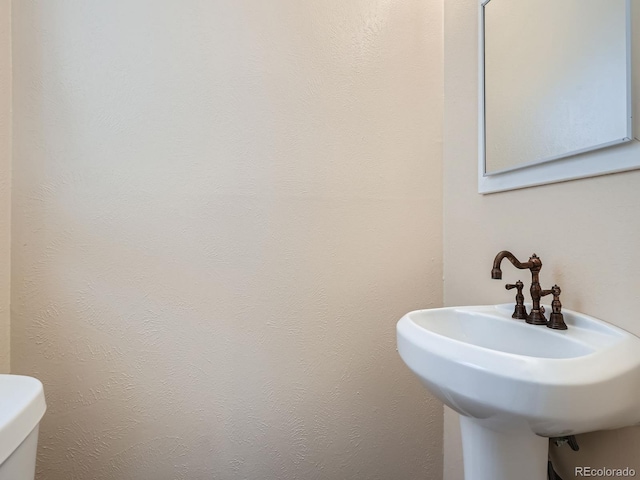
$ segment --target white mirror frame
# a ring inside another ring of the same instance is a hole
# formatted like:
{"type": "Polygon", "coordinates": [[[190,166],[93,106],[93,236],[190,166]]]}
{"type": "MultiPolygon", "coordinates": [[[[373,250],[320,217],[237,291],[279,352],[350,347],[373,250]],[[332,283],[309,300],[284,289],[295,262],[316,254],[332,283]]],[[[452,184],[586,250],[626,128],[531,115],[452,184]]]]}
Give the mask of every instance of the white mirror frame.
{"type": "MultiPolygon", "coordinates": [[[[629,142],[620,145],[571,156],[543,163],[539,163],[500,173],[486,175],[485,161],[484,74],[484,6],[492,0],[479,0],[479,89],[478,93],[479,105],[478,180],[478,192],[484,194],[535,186],[631,170],[640,169],[640,141],[633,139],[629,142]]],[[[631,95],[631,0],[627,0],[627,10],[628,74],[627,85],[629,96],[629,109],[632,110],[631,95]]]]}

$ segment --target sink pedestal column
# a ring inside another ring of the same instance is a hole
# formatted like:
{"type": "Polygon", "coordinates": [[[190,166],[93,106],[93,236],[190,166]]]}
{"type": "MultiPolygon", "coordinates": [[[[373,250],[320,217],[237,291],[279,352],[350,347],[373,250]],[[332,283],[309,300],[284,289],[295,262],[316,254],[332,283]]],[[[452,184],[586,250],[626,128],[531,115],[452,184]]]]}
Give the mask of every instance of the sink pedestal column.
{"type": "Polygon", "coordinates": [[[478,420],[464,416],[460,416],[460,420],[462,436],[465,480],[547,480],[548,438],[537,436],[526,427],[511,430],[507,432],[492,430],[482,425],[482,420],[478,420]]]}

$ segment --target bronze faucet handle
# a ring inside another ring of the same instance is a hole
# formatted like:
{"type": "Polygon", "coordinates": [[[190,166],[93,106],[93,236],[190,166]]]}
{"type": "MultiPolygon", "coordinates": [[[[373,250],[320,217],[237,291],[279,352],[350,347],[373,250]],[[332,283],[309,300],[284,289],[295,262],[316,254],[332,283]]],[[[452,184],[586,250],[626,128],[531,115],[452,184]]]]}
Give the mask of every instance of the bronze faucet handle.
{"type": "Polygon", "coordinates": [[[516,287],[518,292],[522,292],[524,285],[519,279],[516,283],[517,284],[506,284],[505,287],[508,290],[510,290],[516,287]]]}
{"type": "Polygon", "coordinates": [[[549,320],[547,323],[547,327],[554,329],[565,330],[567,329],[567,325],[564,321],[563,315],[561,312],[562,305],[559,298],[561,293],[561,289],[558,285],[554,285],[550,290],[542,292],[548,292],[553,295],[552,308],[552,312],[549,320]]]}
{"type": "Polygon", "coordinates": [[[526,309],[524,305],[524,296],[522,292],[524,285],[519,279],[515,284],[506,284],[505,287],[508,291],[509,290],[516,288],[517,292],[515,299],[516,299],[516,303],[514,311],[511,318],[517,319],[521,319],[526,320],[528,316],[526,309]]]}

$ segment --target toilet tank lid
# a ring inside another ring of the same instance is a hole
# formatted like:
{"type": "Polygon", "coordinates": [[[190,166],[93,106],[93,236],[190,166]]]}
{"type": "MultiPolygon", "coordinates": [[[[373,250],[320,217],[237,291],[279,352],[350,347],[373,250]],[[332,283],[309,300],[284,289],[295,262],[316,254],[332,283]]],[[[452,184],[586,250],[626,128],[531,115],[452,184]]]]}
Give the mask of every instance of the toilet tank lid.
{"type": "Polygon", "coordinates": [[[0,374],[0,465],[4,462],[38,424],[46,410],[46,406],[42,383],[37,379],[25,376],[0,374]]]}

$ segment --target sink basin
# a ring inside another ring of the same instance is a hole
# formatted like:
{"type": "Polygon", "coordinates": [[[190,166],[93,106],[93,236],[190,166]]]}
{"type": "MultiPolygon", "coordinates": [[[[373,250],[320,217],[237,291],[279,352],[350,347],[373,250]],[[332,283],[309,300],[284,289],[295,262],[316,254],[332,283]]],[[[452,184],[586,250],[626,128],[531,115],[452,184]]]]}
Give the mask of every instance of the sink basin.
{"type": "Polygon", "coordinates": [[[546,438],[632,425],[640,422],[640,338],[594,317],[567,310],[562,311],[569,330],[555,330],[512,319],[513,305],[454,307],[414,311],[405,315],[397,324],[398,351],[403,360],[433,394],[461,415],[466,479],[545,479],[548,443],[546,438]]]}

